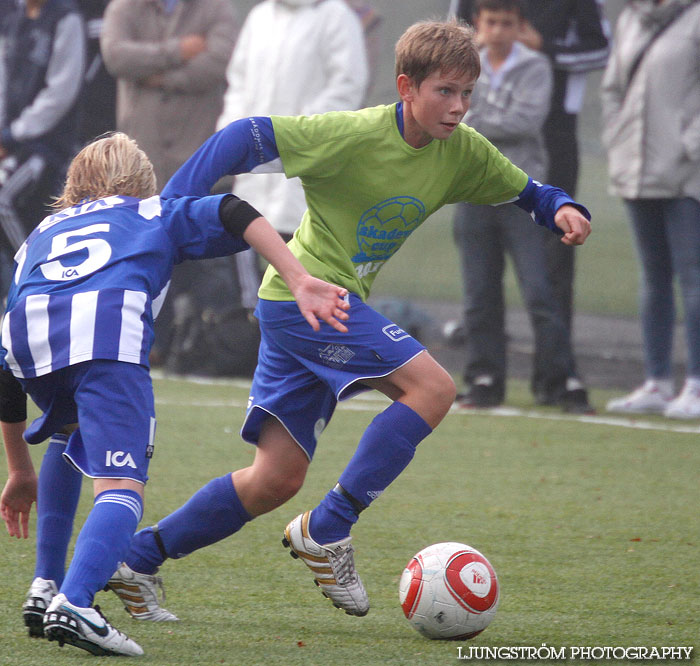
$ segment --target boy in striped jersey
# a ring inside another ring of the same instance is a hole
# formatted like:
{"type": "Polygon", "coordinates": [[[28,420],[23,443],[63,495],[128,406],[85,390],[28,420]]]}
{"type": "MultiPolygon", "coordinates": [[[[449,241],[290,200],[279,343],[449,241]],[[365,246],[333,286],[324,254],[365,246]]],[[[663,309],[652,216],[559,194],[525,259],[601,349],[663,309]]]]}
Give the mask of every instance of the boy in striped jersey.
{"type": "MultiPolygon", "coordinates": [[[[124,557],[141,516],[148,464],[153,453],[155,427],[153,391],[147,361],[153,338],[153,321],[167,288],[174,265],[184,260],[228,255],[252,246],[284,275],[306,321],[318,331],[318,317],[343,333],[347,290],[312,277],[293,256],[277,233],[253,207],[232,195],[165,198],[157,197],[155,178],[150,160],[127,135],[116,133],[86,146],[72,162],[58,212],[44,219],[22,245],[15,258],[17,265],[3,323],[0,359],[44,413],[24,432],[27,443],[39,443],[56,432],[49,447],[83,474],[93,479],[95,502],[77,540],[74,557],[64,577],[65,555],[80,488],[80,475],[54,461],[49,467],[54,476],[40,482],[40,522],[46,515],[45,497],[61,526],[54,535],[60,546],[47,535],[38,538],[36,576],[24,614],[31,634],[71,644],[95,654],[142,655],[140,646],[113,627],[92,604],[95,592],[103,588],[124,557]]],[[[0,500],[0,511],[11,535],[27,534],[28,509],[32,501],[31,464],[25,443],[18,437],[5,437],[10,477],[0,500]]]]}

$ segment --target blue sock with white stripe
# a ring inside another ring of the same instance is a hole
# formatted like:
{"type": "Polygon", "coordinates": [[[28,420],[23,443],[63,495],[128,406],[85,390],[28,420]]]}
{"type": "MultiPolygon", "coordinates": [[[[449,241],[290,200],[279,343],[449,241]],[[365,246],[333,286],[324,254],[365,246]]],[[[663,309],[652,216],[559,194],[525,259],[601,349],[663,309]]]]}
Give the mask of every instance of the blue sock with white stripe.
{"type": "Polygon", "coordinates": [[[312,538],[320,544],[333,543],[347,537],[353,524],[357,521],[359,513],[381,494],[412,460],[417,446],[432,430],[422,417],[402,402],[395,402],[374,418],[363,434],[356,451],[340,477],[338,486],[329,492],[311,514],[309,529],[312,538]]]}
{"type": "Polygon", "coordinates": [[[72,535],[73,523],[78,504],[83,476],[62,457],[69,437],[63,434],[55,434],[51,438],[42,461],[39,477],[37,499],[36,554],[35,576],[54,581],[59,588],[64,580],[67,550],[72,535]]]}
{"type": "Polygon", "coordinates": [[[125,561],[128,566],[139,573],[154,574],[166,558],[178,559],[196,550],[219,541],[240,530],[244,524],[252,519],[241,503],[229,474],[213,479],[194,494],[184,505],[162,520],[154,527],[149,527],[139,531],[134,537],[131,549],[125,561]]]}
{"type": "Polygon", "coordinates": [[[124,559],[129,549],[134,532],[141,518],[143,507],[141,498],[135,491],[124,489],[102,491],[95,499],[94,505],[78,537],[73,558],[60,591],[65,594],[69,602],[80,607],[91,607],[96,592],[102,589],[124,559]]]}

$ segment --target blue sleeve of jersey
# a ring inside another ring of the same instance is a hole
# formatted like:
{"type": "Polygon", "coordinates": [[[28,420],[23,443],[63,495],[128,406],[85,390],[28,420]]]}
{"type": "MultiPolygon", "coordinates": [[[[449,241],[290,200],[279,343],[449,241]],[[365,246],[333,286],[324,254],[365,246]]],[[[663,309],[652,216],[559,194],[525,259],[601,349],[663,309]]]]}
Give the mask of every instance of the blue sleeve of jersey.
{"type": "Polygon", "coordinates": [[[233,122],[210,137],[184,164],[173,176],[162,191],[161,197],[166,199],[184,196],[206,196],[217,181],[223,176],[247,173],[280,157],[275,140],[271,119],[267,117],[250,117],[233,122]]]}
{"type": "Polygon", "coordinates": [[[219,208],[222,200],[226,195],[200,197],[183,197],[163,200],[161,218],[164,225],[173,240],[176,249],[175,256],[175,264],[188,259],[201,259],[225,256],[248,249],[249,245],[241,238],[227,232],[222,225],[219,215],[219,208]]]}
{"type": "Polygon", "coordinates": [[[574,205],[590,222],[591,218],[590,212],[583,206],[572,199],[564,190],[550,185],[542,184],[529,177],[527,185],[513,203],[529,213],[538,225],[543,226],[557,234],[563,236],[563,231],[557,227],[554,221],[554,217],[558,209],[565,204],[574,205]]]}

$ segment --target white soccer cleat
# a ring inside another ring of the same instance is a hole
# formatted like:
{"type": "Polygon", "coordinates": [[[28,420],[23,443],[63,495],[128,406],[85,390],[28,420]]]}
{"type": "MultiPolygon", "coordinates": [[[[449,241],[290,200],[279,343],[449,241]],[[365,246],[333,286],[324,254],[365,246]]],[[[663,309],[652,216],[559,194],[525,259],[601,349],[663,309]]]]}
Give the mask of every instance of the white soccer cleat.
{"type": "Polygon", "coordinates": [[[668,404],[663,414],[668,418],[681,419],[695,419],[700,418],[700,387],[693,383],[686,382],[680,394],[668,404]]]}
{"type": "Polygon", "coordinates": [[[609,412],[628,413],[632,414],[651,413],[663,414],[671,402],[673,397],[670,382],[667,387],[666,382],[662,383],[652,379],[647,379],[643,385],[627,395],[622,397],[610,400],[607,404],[606,409],[609,412]]]}
{"type": "Polygon", "coordinates": [[[365,616],[369,609],[368,596],[354,565],[354,550],[351,544],[351,537],[321,546],[310,537],[308,526],[311,512],[307,511],[297,517],[286,526],[282,542],[284,546],[290,548],[290,554],[295,558],[300,558],[314,573],[314,579],[324,595],[338,608],[343,609],[348,615],[365,616]]]}
{"type": "Polygon", "coordinates": [[[44,614],[54,598],[58,593],[57,587],[54,581],[36,577],[33,581],[27,593],[27,598],[22,607],[24,623],[27,626],[30,637],[40,638],[44,637],[43,624],[44,614]]]}
{"type": "Polygon", "coordinates": [[[98,606],[91,608],[84,608],[75,606],[68,601],[65,595],[61,593],[55,597],[46,612],[44,618],[44,633],[49,641],[57,641],[61,647],[66,643],[87,651],[95,655],[106,656],[118,655],[125,656],[138,656],[143,655],[143,650],[137,643],[113,627],[101,613],[98,606]]]}
{"type": "Polygon", "coordinates": [[[133,571],[126,563],[122,563],[107,583],[106,589],[110,589],[117,594],[127,610],[134,619],[158,622],[163,621],[178,621],[178,617],[161,606],[166,598],[162,580],[159,576],[144,574],[133,571]],[[160,588],[161,595],[157,594],[160,588]]]}

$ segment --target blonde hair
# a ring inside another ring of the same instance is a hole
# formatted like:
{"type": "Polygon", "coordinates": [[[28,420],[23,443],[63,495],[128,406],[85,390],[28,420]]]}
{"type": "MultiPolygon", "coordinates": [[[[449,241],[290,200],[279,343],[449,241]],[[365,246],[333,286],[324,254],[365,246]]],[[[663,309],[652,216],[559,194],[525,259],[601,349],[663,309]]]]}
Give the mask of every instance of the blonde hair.
{"type": "Polygon", "coordinates": [[[475,41],[473,28],[455,18],[444,21],[421,21],[410,26],[397,41],[395,48],[395,70],[397,78],[401,73],[409,76],[417,87],[434,72],[465,74],[472,75],[477,78],[481,72],[481,68],[478,49],[475,41]]]}
{"type": "Polygon", "coordinates": [[[113,132],[86,145],[75,157],[69,166],[66,181],[62,195],[52,205],[58,209],[74,206],[85,200],[95,200],[113,195],[120,195],[138,198],[147,198],[157,193],[156,180],[152,164],[146,155],[138,146],[136,142],[125,134],[120,132],[113,132]]]}

